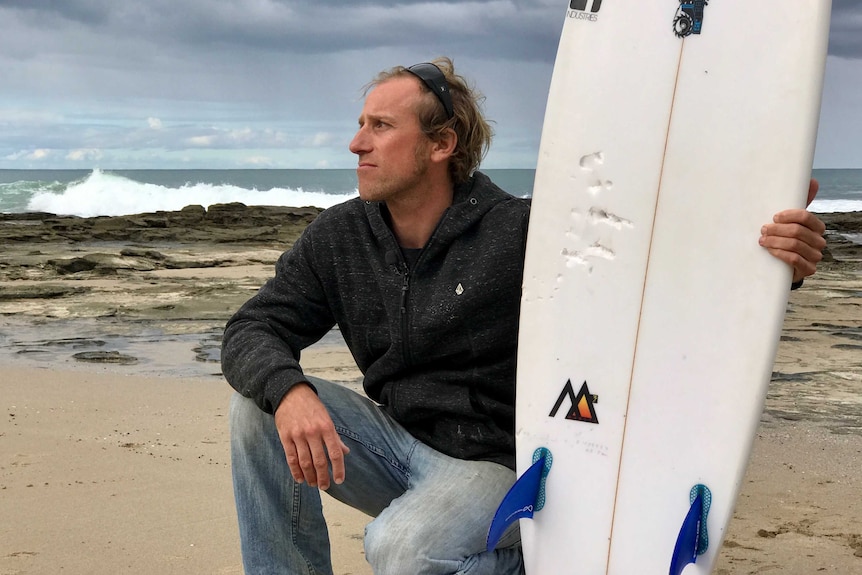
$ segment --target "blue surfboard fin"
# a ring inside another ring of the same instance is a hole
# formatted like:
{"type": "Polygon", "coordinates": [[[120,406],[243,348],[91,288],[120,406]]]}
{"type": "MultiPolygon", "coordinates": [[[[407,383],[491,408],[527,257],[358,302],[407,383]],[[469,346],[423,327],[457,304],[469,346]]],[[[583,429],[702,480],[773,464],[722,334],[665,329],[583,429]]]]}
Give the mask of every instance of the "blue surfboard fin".
{"type": "Polygon", "coordinates": [[[535,511],[541,510],[545,503],[545,482],[552,463],[552,454],[547,448],[538,448],[533,455],[533,463],[512,486],[499,506],[492,521],[487,538],[487,550],[492,552],[510,524],[522,518],[532,518],[535,511]]]}
{"type": "Polygon", "coordinates": [[[699,484],[693,487],[690,492],[690,508],[684,520],[676,542],[670,568],[670,575],[680,575],[687,565],[696,562],[697,556],[705,553],[709,545],[706,520],[711,504],[712,493],[705,485],[699,484]]]}

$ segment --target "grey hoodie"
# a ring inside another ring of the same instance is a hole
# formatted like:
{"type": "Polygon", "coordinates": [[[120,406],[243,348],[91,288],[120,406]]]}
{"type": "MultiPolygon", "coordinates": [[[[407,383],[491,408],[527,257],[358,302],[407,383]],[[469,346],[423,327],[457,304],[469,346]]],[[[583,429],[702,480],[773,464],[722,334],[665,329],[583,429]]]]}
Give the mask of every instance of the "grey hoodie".
{"type": "Polygon", "coordinates": [[[529,204],[500,190],[485,175],[477,172],[469,182],[456,188],[454,201],[413,266],[408,267],[386,220],[385,205],[355,199],[325,210],[305,231],[296,244],[279,259],[275,276],[228,321],[223,340],[222,367],[227,380],[240,393],[255,400],[262,410],[272,413],[288,390],[305,379],[299,364],[300,351],[318,340],[337,324],[363,375],[365,392],[416,438],[443,453],[462,459],[494,461],[514,468],[514,413],[517,331],[529,204]]]}

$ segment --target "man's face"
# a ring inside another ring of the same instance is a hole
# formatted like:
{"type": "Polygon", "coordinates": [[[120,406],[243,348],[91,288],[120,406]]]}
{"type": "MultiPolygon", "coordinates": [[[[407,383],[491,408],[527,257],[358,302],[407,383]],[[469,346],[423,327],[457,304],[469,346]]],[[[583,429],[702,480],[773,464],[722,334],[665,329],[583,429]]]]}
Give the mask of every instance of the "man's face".
{"type": "Polygon", "coordinates": [[[360,197],[368,201],[389,201],[410,196],[421,192],[428,166],[431,142],[421,130],[416,110],[422,95],[417,79],[410,77],[397,77],[384,82],[373,89],[367,96],[359,121],[359,129],[350,145],[350,150],[358,156],[357,172],[360,197]]]}

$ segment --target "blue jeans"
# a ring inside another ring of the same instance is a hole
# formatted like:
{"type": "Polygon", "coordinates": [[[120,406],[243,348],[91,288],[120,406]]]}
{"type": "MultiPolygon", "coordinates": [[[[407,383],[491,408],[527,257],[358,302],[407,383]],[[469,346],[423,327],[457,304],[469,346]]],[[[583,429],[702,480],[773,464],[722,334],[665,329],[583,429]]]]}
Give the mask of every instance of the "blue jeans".
{"type": "MultiPolygon", "coordinates": [[[[521,575],[523,571],[518,528],[513,524],[493,552],[484,551],[487,531],[497,507],[516,478],[513,471],[496,463],[459,460],[445,455],[418,441],[370,400],[337,384],[310,377],[350,453],[345,458],[346,479],[341,485],[331,484],[328,495],[375,518],[365,527],[365,553],[375,575],[521,575]]],[[[329,540],[318,489],[293,482],[272,416],[261,411],[253,401],[234,393],[230,411],[232,468],[245,574],[332,575],[329,540]]]]}

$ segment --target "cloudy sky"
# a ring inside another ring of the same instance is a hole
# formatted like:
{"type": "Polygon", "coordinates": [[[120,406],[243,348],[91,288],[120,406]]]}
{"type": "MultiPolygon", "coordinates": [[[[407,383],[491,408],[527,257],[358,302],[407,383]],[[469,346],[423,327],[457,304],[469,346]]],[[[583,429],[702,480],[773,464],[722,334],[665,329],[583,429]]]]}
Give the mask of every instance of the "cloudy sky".
{"type": "MultiPolygon", "coordinates": [[[[351,168],[356,161],[347,150],[362,103],[361,87],[382,68],[422,61],[441,54],[452,55],[460,72],[472,79],[487,97],[486,114],[496,121],[497,138],[484,166],[534,168],[553,60],[567,2],[563,0],[388,0],[0,0],[0,168],[351,168]]],[[[862,167],[862,0],[834,0],[830,45],[815,167],[862,167]]]]}

